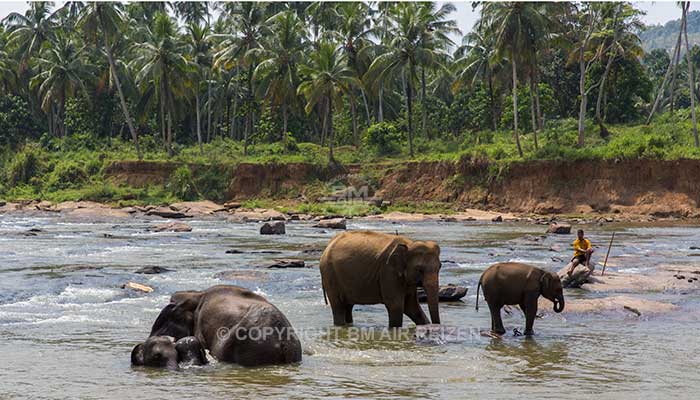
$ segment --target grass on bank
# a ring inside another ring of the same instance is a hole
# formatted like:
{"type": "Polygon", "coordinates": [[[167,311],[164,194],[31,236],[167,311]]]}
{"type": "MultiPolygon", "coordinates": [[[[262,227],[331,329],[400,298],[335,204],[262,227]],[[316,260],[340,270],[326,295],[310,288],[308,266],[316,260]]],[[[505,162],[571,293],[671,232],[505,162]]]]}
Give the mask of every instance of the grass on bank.
{"type": "MultiPolygon", "coordinates": [[[[196,171],[183,165],[175,170],[166,184],[139,188],[113,185],[105,175],[105,170],[113,161],[136,160],[136,155],[131,143],[118,140],[107,141],[79,134],[60,139],[45,140],[39,143],[28,143],[18,149],[0,149],[0,200],[39,199],[52,201],[89,200],[126,205],[139,204],[161,204],[184,200],[209,199],[223,202],[233,166],[241,162],[262,163],[308,163],[323,165],[327,163],[328,149],[312,143],[296,143],[292,138],[287,143],[255,144],[250,146],[248,155],[244,157],[242,143],[227,139],[217,139],[204,145],[203,155],[196,145],[176,147],[176,154],[172,159],[150,136],[141,139],[145,161],[172,161],[197,166],[196,171]]],[[[533,133],[525,133],[520,136],[525,157],[519,157],[510,131],[487,131],[467,133],[464,139],[434,139],[429,141],[421,137],[415,139],[415,158],[409,158],[406,143],[401,143],[388,154],[366,144],[358,149],[346,145],[335,147],[335,157],[341,164],[362,164],[361,172],[369,182],[378,182],[382,174],[376,165],[398,163],[409,160],[428,161],[457,161],[461,159],[481,159],[503,168],[516,161],[540,160],[677,159],[700,159],[700,150],[693,146],[692,127],[687,110],[680,110],[674,114],[663,114],[650,125],[624,125],[608,126],[610,137],[601,138],[597,127],[589,121],[586,127],[586,147],[576,147],[577,136],[576,121],[572,119],[548,122],[546,127],[538,136],[539,147],[535,149],[533,133]]],[[[377,213],[365,205],[347,205],[316,203],[312,202],[295,206],[299,212],[354,215],[377,213]]],[[[314,181],[305,186],[304,191],[318,197],[330,193],[334,188],[327,182],[314,181]]],[[[449,205],[429,204],[420,208],[432,212],[451,212],[449,205]]],[[[392,210],[414,212],[412,205],[393,205],[392,210]]]]}

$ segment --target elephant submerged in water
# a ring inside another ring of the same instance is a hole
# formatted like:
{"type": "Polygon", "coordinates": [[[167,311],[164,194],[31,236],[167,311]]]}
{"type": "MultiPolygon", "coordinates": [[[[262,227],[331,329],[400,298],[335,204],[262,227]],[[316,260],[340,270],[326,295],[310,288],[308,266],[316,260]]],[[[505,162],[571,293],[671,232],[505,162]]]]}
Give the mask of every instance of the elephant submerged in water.
{"type": "Polygon", "coordinates": [[[539,295],[541,295],[554,303],[553,310],[558,313],[564,310],[565,303],[561,280],[556,273],[548,272],[532,266],[520,263],[507,262],[495,264],[486,269],[480,278],[477,290],[476,308],[478,311],[478,302],[479,286],[483,291],[484,297],[490,309],[492,325],[492,332],[499,334],[505,333],[501,317],[501,308],[505,305],[519,305],[526,318],[525,335],[533,335],[533,323],[537,313],[539,295]]]}
{"type": "Polygon", "coordinates": [[[196,354],[197,345],[207,349],[213,357],[220,361],[234,363],[244,366],[251,366],[292,363],[301,361],[302,355],[301,345],[292,326],[282,312],[264,298],[244,288],[231,285],[218,285],[203,291],[190,291],[176,292],[167,306],[163,308],[153,325],[149,338],[142,344],[137,345],[132,352],[132,362],[136,365],[173,366],[173,359],[188,358],[187,354],[196,354]],[[186,343],[181,343],[182,338],[188,339],[186,343]],[[176,347],[180,344],[180,352],[176,347]],[[166,362],[158,361],[166,358],[166,362]]]}
{"type": "Polygon", "coordinates": [[[402,327],[404,313],[418,325],[430,324],[428,319],[419,304],[417,298],[417,286],[420,281],[426,292],[431,321],[436,324],[440,323],[438,302],[440,259],[440,249],[436,242],[428,241],[414,241],[401,236],[368,231],[340,233],[332,239],[323,253],[320,262],[320,269],[324,294],[332,309],[334,325],[352,324],[352,309],[355,304],[384,304],[388,311],[390,327],[402,327]]]}
{"type": "Polygon", "coordinates": [[[204,347],[196,337],[190,336],[184,337],[176,341],[174,337],[170,336],[151,336],[143,343],[138,345],[132,350],[131,361],[133,365],[137,365],[153,367],[162,367],[170,369],[176,369],[180,364],[197,365],[204,365],[208,363],[204,347]]]}

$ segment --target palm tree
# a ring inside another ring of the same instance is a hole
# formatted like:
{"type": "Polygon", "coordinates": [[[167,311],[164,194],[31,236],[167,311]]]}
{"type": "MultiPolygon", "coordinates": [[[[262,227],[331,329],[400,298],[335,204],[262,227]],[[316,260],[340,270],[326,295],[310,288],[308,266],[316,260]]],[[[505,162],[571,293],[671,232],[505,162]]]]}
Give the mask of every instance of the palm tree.
{"type": "Polygon", "coordinates": [[[38,87],[41,100],[41,107],[49,117],[49,126],[50,132],[56,131],[57,136],[62,137],[66,134],[64,121],[65,115],[65,105],[67,98],[75,96],[76,92],[80,91],[87,97],[86,83],[91,79],[93,71],[91,67],[83,63],[83,48],[79,48],[64,34],[58,34],[55,39],[47,49],[33,60],[41,71],[30,80],[30,87],[34,88],[38,87]]]}
{"type": "Polygon", "coordinates": [[[619,3],[611,3],[606,5],[605,25],[603,32],[607,34],[607,38],[601,42],[604,54],[607,58],[606,65],[598,89],[595,114],[596,120],[599,124],[603,123],[602,106],[603,92],[604,94],[606,80],[609,75],[612,65],[618,56],[627,57],[637,62],[644,52],[641,46],[641,41],[636,32],[640,31],[645,27],[640,19],[642,12],[634,8],[630,3],[621,2],[619,3]]]}
{"type": "Polygon", "coordinates": [[[306,97],[307,101],[305,111],[310,114],[317,104],[325,104],[325,124],[328,131],[329,147],[329,163],[335,163],[333,152],[334,144],[333,121],[333,111],[335,106],[342,106],[342,96],[351,88],[360,84],[358,80],[354,75],[354,71],[347,65],[347,58],[342,48],[326,41],[319,41],[317,51],[310,54],[308,65],[302,65],[300,73],[308,79],[299,85],[298,92],[306,97]]]}
{"type": "Polygon", "coordinates": [[[421,59],[421,98],[422,120],[422,129],[424,137],[427,137],[426,73],[426,69],[432,69],[438,67],[443,67],[439,61],[439,55],[447,56],[447,50],[455,43],[451,40],[450,35],[461,33],[455,20],[448,20],[447,17],[456,10],[455,6],[450,3],[444,3],[439,9],[434,2],[426,2],[422,3],[418,3],[419,15],[419,24],[423,26],[423,30],[421,34],[420,45],[421,46],[434,52],[436,56],[428,58],[421,59]]]}
{"type": "Polygon", "coordinates": [[[28,62],[41,48],[45,42],[54,37],[55,27],[55,13],[51,12],[52,2],[32,2],[29,9],[25,15],[15,12],[9,14],[4,20],[8,27],[9,34],[8,39],[8,46],[15,47],[20,55],[20,72],[24,72],[28,67],[28,62]]]}
{"type": "Polygon", "coordinates": [[[7,48],[7,38],[2,26],[0,24],[0,88],[10,93],[10,89],[14,84],[16,80],[17,63],[15,61],[6,50],[7,48]]]}
{"type": "Polygon", "coordinates": [[[288,129],[288,107],[296,96],[296,90],[299,83],[297,71],[299,65],[304,56],[303,52],[304,48],[305,32],[304,25],[294,11],[289,10],[278,13],[267,20],[273,35],[265,41],[262,48],[252,49],[250,56],[261,60],[254,72],[253,77],[259,84],[263,97],[269,99],[271,104],[282,108],[283,124],[281,135],[282,140],[285,140],[288,129]]]}
{"type": "Polygon", "coordinates": [[[695,88],[693,64],[691,57],[691,49],[689,45],[687,29],[688,19],[688,11],[691,3],[687,1],[680,3],[682,10],[681,29],[683,32],[686,51],[686,58],[688,66],[688,74],[691,104],[691,114],[693,126],[693,131],[694,143],[696,148],[700,147],[700,138],[698,134],[696,113],[695,106],[695,88]]]}
{"type": "Polygon", "coordinates": [[[519,155],[523,157],[523,153],[518,132],[518,99],[517,95],[518,77],[518,62],[527,65],[532,65],[534,55],[533,50],[533,40],[540,35],[535,32],[540,32],[545,23],[544,17],[540,5],[536,3],[520,2],[485,2],[482,7],[482,21],[489,27],[489,33],[495,36],[494,45],[496,50],[494,54],[495,62],[502,57],[507,57],[511,64],[514,135],[519,155]]]}
{"type": "Polygon", "coordinates": [[[181,18],[187,25],[199,25],[205,22],[209,25],[209,3],[204,1],[176,1],[174,6],[177,16],[181,18]]]}
{"type": "Polygon", "coordinates": [[[186,53],[189,54],[189,61],[192,65],[192,69],[194,82],[193,89],[195,95],[196,129],[197,138],[201,154],[203,154],[201,126],[200,86],[204,73],[205,69],[211,68],[211,63],[210,48],[208,40],[209,29],[208,25],[202,26],[195,24],[189,24],[187,27],[187,35],[185,38],[188,48],[186,53]]]}
{"type": "Polygon", "coordinates": [[[220,44],[219,49],[214,55],[214,68],[221,68],[229,70],[236,66],[247,67],[247,102],[248,112],[246,124],[244,131],[244,154],[247,154],[248,141],[253,134],[255,116],[254,111],[255,99],[253,87],[253,75],[257,62],[255,53],[250,50],[260,48],[264,38],[269,32],[268,26],[264,24],[265,10],[266,5],[261,3],[245,2],[243,3],[231,3],[231,16],[238,32],[225,35],[214,35],[224,39],[220,44]]]}
{"type": "MultiPolygon", "coordinates": [[[[370,45],[368,37],[370,33],[371,20],[368,16],[370,9],[367,4],[359,2],[349,2],[345,3],[339,3],[336,7],[336,12],[341,25],[336,30],[329,32],[329,36],[334,38],[341,42],[346,53],[349,65],[355,73],[356,77],[359,81],[368,68],[370,59],[367,56],[367,52],[362,50],[370,45]]],[[[351,123],[354,143],[356,147],[359,146],[359,137],[357,129],[356,103],[354,90],[350,90],[349,100],[351,111],[351,123]]],[[[369,108],[364,89],[361,85],[359,88],[363,101],[368,125],[370,122],[369,108]]]]}
{"type": "Polygon", "coordinates": [[[601,56],[602,51],[597,50],[601,47],[596,46],[596,41],[600,39],[599,32],[603,7],[602,3],[582,3],[577,10],[577,25],[572,31],[574,35],[574,48],[571,55],[579,64],[579,89],[580,103],[578,123],[578,147],[584,146],[584,127],[587,104],[588,94],[597,87],[600,82],[592,85],[587,85],[586,80],[590,70],[601,56]]]}
{"type": "Polygon", "coordinates": [[[497,120],[496,103],[494,93],[494,77],[496,73],[496,69],[500,67],[500,63],[494,64],[494,54],[495,50],[494,43],[494,37],[487,34],[482,24],[477,24],[474,30],[463,37],[462,46],[458,47],[455,53],[456,60],[454,64],[457,75],[452,87],[453,92],[456,93],[466,84],[473,86],[485,80],[488,86],[490,109],[493,131],[497,129],[497,120]]]}
{"type": "Polygon", "coordinates": [[[110,68],[110,74],[118,93],[122,110],[133,140],[139,161],[142,159],[142,154],[139,146],[138,135],[134,127],[123,92],[119,77],[115,59],[112,50],[112,43],[122,30],[123,19],[121,3],[111,2],[89,2],[81,11],[78,24],[82,29],[89,40],[96,45],[98,44],[101,36],[102,42],[102,47],[106,55],[110,68]]]}
{"type": "Polygon", "coordinates": [[[173,156],[172,143],[173,139],[172,130],[173,121],[176,110],[176,99],[184,96],[189,64],[183,55],[184,47],[177,39],[177,27],[171,18],[167,14],[159,13],[155,16],[152,29],[146,28],[147,41],[134,44],[133,49],[136,55],[129,65],[138,71],[136,75],[136,80],[145,92],[141,103],[148,101],[153,95],[157,95],[161,112],[161,121],[165,120],[167,125],[166,146],[169,156],[173,156]]]}
{"type": "Polygon", "coordinates": [[[392,30],[393,37],[387,46],[381,46],[380,55],[375,58],[366,75],[366,80],[373,82],[385,83],[400,75],[404,83],[404,87],[408,124],[409,150],[410,157],[414,157],[413,142],[413,109],[414,83],[417,79],[416,67],[420,65],[432,65],[436,59],[436,54],[429,46],[425,46],[423,39],[424,28],[419,9],[412,3],[399,3],[396,7],[396,11],[392,16],[392,22],[394,26],[392,30]]]}

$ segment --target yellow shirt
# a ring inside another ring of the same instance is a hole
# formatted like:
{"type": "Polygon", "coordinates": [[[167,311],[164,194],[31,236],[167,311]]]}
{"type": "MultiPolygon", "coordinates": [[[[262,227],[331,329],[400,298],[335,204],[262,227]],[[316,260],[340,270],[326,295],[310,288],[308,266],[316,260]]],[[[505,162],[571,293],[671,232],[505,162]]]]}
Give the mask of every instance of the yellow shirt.
{"type": "Polygon", "coordinates": [[[584,239],[582,240],[577,239],[573,242],[574,252],[575,250],[574,257],[576,257],[581,255],[585,255],[585,251],[591,248],[591,243],[588,239],[584,239]]]}

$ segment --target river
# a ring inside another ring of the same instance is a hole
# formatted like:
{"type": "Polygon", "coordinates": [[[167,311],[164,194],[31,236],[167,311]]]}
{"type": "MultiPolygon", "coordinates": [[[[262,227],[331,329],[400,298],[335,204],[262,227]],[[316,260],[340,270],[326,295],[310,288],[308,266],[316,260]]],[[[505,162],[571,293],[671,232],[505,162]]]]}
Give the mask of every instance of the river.
{"type": "MultiPolygon", "coordinates": [[[[468,295],[461,303],[441,304],[442,323],[460,329],[461,335],[414,340],[415,327],[405,327],[405,339],[391,340],[381,335],[388,321],[384,306],[355,306],[355,326],[376,331],[373,337],[359,337],[350,330],[331,331],[331,309],[324,304],[317,265],[320,254],[308,251],[324,245],[334,234],[301,222],[287,223],[287,235],[260,236],[258,223],[235,224],[219,219],[188,220],[194,231],[187,233],[151,233],[146,228],[160,221],[137,218],[102,222],[68,221],[54,214],[0,214],[0,398],[124,399],[201,398],[399,398],[512,398],[516,397],[557,398],[692,398],[700,379],[699,359],[700,293],[643,293],[640,297],[674,303],[681,308],[676,313],[637,316],[623,311],[575,314],[547,314],[535,322],[535,338],[513,337],[512,328],[523,329],[524,321],[519,311],[503,318],[508,334],[501,340],[479,335],[491,325],[488,310],[474,311],[476,282],[482,270],[496,261],[520,261],[555,270],[569,254],[573,235],[540,236],[546,227],[521,223],[397,223],[349,220],[348,229],[370,229],[437,241],[442,249],[441,284],[453,283],[470,287],[468,295]],[[129,355],[133,345],[145,339],[156,316],[175,290],[203,289],[219,283],[239,284],[263,294],[286,314],[302,338],[305,359],[298,365],[247,369],[218,363],[176,371],[131,367],[129,355]],[[257,266],[276,258],[303,258],[312,269],[261,270],[257,266]],[[150,295],[120,288],[130,280],[156,288],[150,295]],[[143,276],[134,272],[142,266],[164,266],[173,272],[143,276]],[[238,281],[217,279],[217,272],[241,270],[238,281]],[[31,228],[42,230],[26,237],[31,228]],[[235,254],[225,253],[232,248],[242,252],[235,254]]],[[[610,261],[615,271],[646,273],[662,263],[699,263],[689,246],[700,245],[699,226],[589,226],[587,236],[601,248],[596,255],[601,259],[613,228],[618,232],[610,261]]],[[[567,297],[596,296],[567,290],[567,297]]]]}

